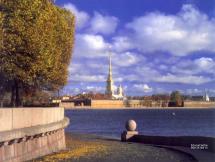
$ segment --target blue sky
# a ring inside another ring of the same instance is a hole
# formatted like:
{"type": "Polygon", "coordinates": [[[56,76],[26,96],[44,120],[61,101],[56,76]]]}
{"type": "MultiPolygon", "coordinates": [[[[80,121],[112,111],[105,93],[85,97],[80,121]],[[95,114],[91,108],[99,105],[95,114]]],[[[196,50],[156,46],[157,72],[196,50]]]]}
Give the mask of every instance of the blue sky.
{"type": "Polygon", "coordinates": [[[56,0],[56,4],[67,9],[76,15],[76,26],[75,45],[72,60],[69,69],[69,82],[61,92],[65,94],[75,94],[88,91],[104,92],[108,69],[108,53],[112,52],[114,85],[122,84],[127,95],[148,95],[156,93],[169,93],[173,90],[179,90],[186,94],[198,95],[203,93],[205,89],[209,90],[209,94],[215,96],[215,0],[131,0],[56,0]]]}

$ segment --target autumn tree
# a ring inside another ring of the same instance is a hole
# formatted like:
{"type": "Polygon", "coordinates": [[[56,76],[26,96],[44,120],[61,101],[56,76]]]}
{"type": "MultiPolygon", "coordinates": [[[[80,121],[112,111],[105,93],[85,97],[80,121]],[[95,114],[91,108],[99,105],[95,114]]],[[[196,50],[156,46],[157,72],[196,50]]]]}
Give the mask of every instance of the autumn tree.
{"type": "Polygon", "coordinates": [[[68,73],[68,66],[70,62],[74,39],[74,17],[70,12],[56,6],[49,0],[24,0],[14,1],[2,0],[0,3],[0,25],[1,27],[0,32],[1,36],[0,55],[0,74],[3,75],[10,87],[11,93],[11,104],[17,106],[21,106],[22,96],[39,90],[46,90],[57,91],[66,84],[68,73]]]}
{"type": "Polygon", "coordinates": [[[173,91],[170,96],[170,102],[174,103],[175,106],[179,107],[183,106],[183,98],[180,92],[178,91],[173,91]]]}

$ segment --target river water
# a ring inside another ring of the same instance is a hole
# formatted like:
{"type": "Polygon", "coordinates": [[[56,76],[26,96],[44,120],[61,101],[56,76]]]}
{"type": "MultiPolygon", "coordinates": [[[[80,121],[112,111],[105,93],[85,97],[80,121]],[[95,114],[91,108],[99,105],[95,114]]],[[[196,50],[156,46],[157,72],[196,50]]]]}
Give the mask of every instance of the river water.
{"type": "Polygon", "coordinates": [[[137,123],[137,129],[140,134],[149,135],[179,136],[182,135],[196,136],[200,136],[215,137],[215,109],[152,109],[143,109],[139,110],[135,109],[117,110],[92,110],[89,109],[85,110],[66,110],[65,115],[70,118],[70,125],[66,129],[67,132],[80,133],[87,133],[105,136],[119,138],[121,133],[124,129],[125,122],[129,119],[134,119],[137,123]]]}

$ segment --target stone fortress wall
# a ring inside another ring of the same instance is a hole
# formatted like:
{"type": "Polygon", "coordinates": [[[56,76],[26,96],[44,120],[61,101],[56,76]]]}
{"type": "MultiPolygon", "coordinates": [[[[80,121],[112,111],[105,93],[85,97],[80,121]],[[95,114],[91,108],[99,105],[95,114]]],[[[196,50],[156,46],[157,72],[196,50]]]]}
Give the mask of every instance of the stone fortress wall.
{"type": "Polygon", "coordinates": [[[211,108],[215,108],[215,102],[211,102],[201,101],[185,101],[184,103],[184,107],[195,107],[199,108],[197,107],[202,108],[200,107],[204,108],[208,108],[206,107],[210,108],[213,107],[211,108]]]}
{"type": "Polygon", "coordinates": [[[39,157],[48,154],[64,149],[66,148],[65,139],[64,129],[69,123],[69,119],[64,117],[64,108],[55,107],[57,108],[1,108],[0,111],[0,162],[25,161],[39,157]]]}
{"type": "Polygon", "coordinates": [[[124,104],[125,103],[121,100],[91,100],[91,107],[94,108],[120,108],[125,107],[124,104]]]}
{"type": "Polygon", "coordinates": [[[60,102],[59,105],[60,107],[64,107],[65,109],[74,108],[75,106],[74,102],[60,102]]]}
{"type": "Polygon", "coordinates": [[[104,108],[102,109],[109,108],[122,108],[126,107],[131,108],[135,108],[152,107],[162,107],[162,102],[155,102],[140,100],[130,100],[126,101],[120,100],[91,100],[91,101],[90,105],[84,105],[84,103],[78,106],[75,106],[74,102],[62,102],[61,101],[60,106],[66,108],[64,109],[77,108],[104,108]]]}
{"type": "MultiPolygon", "coordinates": [[[[62,102],[61,101],[60,106],[66,108],[64,109],[77,108],[99,108],[103,109],[108,108],[145,108],[149,107],[147,108],[153,107],[151,108],[162,107],[168,107],[168,102],[162,101],[141,100],[129,100],[125,101],[121,100],[91,100],[91,104],[85,106],[83,102],[80,106],[75,106],[73,102],[62,102]]],[[[208,108],[212,107],[215,108],[215,102],[197,101],[185,101],[184,103],[184,107],[195,108],[208,108]]]]}

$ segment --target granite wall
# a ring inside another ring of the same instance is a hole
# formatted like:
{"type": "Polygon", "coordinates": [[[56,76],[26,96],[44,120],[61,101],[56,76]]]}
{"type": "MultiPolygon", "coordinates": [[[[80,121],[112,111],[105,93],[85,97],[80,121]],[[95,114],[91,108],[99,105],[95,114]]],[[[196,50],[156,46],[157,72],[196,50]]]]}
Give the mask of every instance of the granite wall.
{"type": "Polygon", "coordinates": [[[25,161],[29,160],[48,154],[49,154],[66,148],[65,141],[64,129],[69,123],[69,119],[64,117],[64,108],[61,108],[4,108],[0,109],[0,162],[6,162],[25,161]]]}

